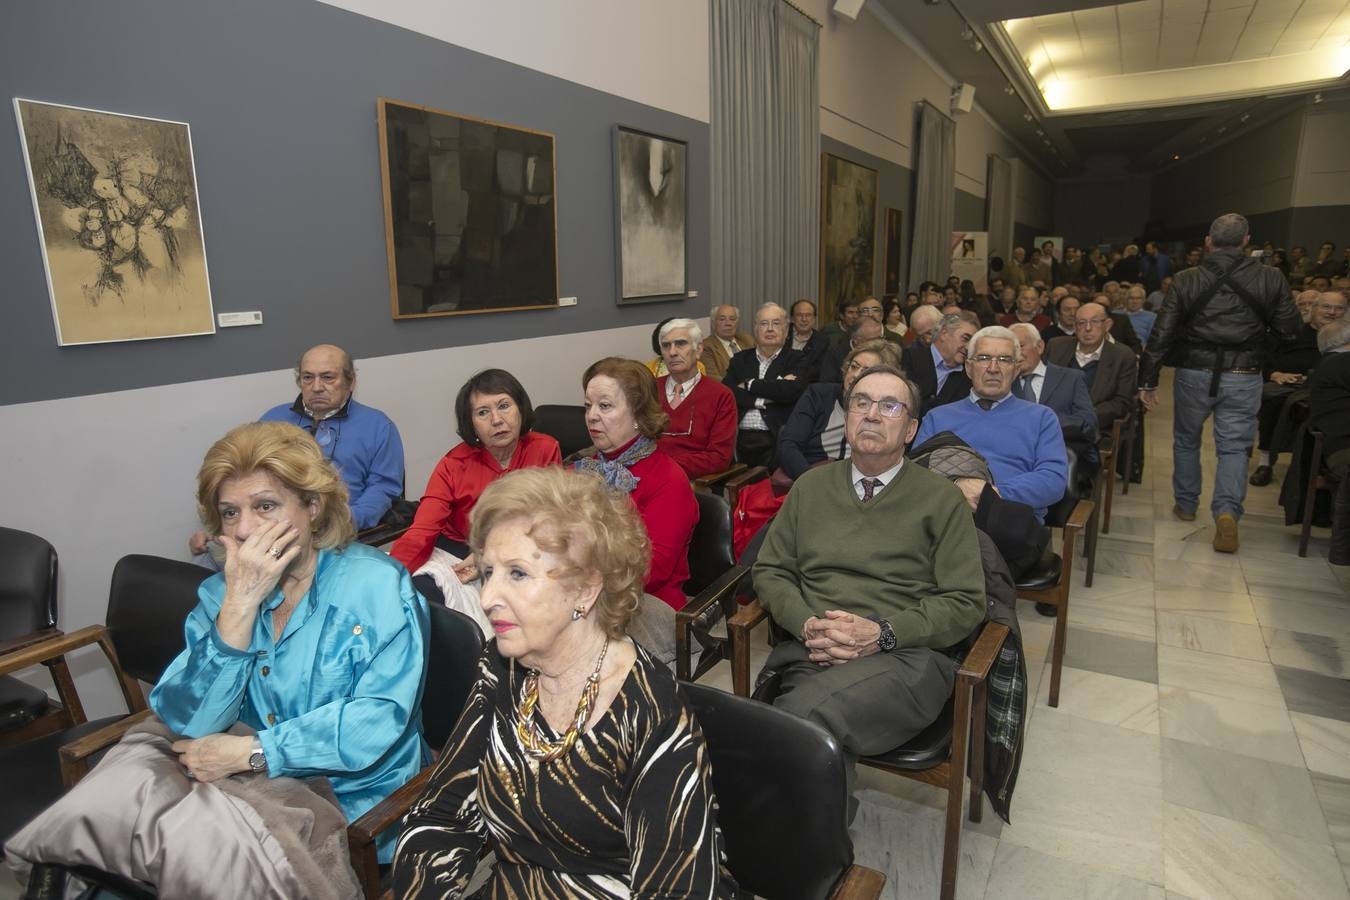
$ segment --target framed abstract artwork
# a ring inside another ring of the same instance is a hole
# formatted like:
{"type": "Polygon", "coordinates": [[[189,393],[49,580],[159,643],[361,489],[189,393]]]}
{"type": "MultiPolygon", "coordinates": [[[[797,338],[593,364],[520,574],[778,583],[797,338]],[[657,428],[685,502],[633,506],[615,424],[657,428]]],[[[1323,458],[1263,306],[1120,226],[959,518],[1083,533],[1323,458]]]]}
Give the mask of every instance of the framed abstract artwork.
{"type": "Polygon", "coordinates": [[[872,294],[873,288],[878,181],[878,171],[823,152],[821,187],[821,276],[819,321],[832,321],[840,300],[851,297],[861,301],[872,294]]]}
{"type": "Polygon", "coordinates": [[[683,299],[687,289],[687,142],[615,125],[614,140],[615,190],[618,297],[621,304],[683,299]]]}
{"type": "Polygon", "coordinates": [[[558,307],[558,286],[554,135],[386,99],[378,100],[378,121],[391,307],[395,319],[558,307]]]}
{"type": "Polygon", "coordinates": [[[184,123],[21,99],[14,101],[59,346],[212,334],[215,328],[189,126],[184,123]]]}

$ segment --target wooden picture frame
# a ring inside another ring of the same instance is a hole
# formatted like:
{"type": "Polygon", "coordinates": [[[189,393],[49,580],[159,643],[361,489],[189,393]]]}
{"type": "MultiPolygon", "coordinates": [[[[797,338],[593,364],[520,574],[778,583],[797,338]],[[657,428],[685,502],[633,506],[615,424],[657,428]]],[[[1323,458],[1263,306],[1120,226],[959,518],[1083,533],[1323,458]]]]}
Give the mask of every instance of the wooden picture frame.
{"type": "Polygon", "coordinates": [[[885,218],[883,295],[898,297],[903,293],[901,289],[902,253],[903,248],[902,211],[898,209],[887,207],[884,212],[885,218]]]}
{"type": "Polygon", "coordinates": [[[380,97],[377,114],[391,311],[396,320],[559,307],[556,201],[556,154],[553,134],[380,97]]]}
{"type": "Polygon", "coordinates": [[[688,287],[688,142],[616,124],[613,131],[617,297],[621,305],[686,299],[688,287]]]}

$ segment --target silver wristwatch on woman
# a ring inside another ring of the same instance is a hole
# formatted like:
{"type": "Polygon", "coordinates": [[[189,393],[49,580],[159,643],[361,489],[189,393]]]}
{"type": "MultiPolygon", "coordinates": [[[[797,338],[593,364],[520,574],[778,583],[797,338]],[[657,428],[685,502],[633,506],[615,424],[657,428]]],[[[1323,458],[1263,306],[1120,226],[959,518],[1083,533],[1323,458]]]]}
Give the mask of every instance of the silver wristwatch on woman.
{"type": "Polygon", "coordinates": [[[265,753],[259,741],[255,739],[254,748],[249,758],[249,765],[252,772],[259,773],[266,771],[267,767],[267,763],[265,753]]]}

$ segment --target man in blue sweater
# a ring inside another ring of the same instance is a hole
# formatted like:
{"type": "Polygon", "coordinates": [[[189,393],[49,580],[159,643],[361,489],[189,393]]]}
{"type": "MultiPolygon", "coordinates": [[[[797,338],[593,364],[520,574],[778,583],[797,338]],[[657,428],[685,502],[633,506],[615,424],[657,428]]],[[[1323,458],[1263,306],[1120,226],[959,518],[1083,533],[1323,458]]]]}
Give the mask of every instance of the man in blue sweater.
{"type": "MultiPolygon", "coordinates": [[[[916,446],[939,432],[951,431],[986,458],[994,478],[994,487],[1003,498],[1032,506],[1038,519],[1043,521],[1047,508],[1064,497],[1067,485],[1067,459],[1059,420],[1050,408],[1012,396],[1011,387],[1021,362],[1021,349],[1014,333],[1002,326],[991,326],[980,330],[971,338],[965,365],[972,387],[968,398],[931,410],[925,417],[914,440],[916,446]]],[[[976,479],[959,479],[955,482],[975,509],[984,483],[976,479]]]]}

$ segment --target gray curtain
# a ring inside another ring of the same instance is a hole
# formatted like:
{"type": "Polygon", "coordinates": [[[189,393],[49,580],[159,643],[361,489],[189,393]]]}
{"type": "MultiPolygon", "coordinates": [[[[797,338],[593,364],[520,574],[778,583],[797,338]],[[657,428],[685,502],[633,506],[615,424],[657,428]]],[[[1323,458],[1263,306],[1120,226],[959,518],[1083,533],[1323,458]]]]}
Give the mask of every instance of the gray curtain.
{"type": "Polygon", "coordinates": [[[987,226],[989,234],[989,257],[1000,256],[1006,261],[1011,258],[1014,198],[1011,166],[1008,161],[997,155],[988,155],[987,197],[987,226]]]}
{"type": "Polygon", "coordinates": [[[815,298],[818,289],[820,136],[819,129],[819,24],[779,0],[711,0],[711,151],[712,277],[710,305],[728,303],[738,307],[746,324],[759,304],[772,300],[786,306],[800,297],[815,298]]]}
{"type": "Polygon", "coordinates": [[[916,187],[916,205],[913,228],[909,277],[912,286],[924,280],[945,281],[950,271],[951,250],[950,243],[954,220],[955,170],[955,125],[953,120],[928,103],[920,103],[916,187]]]}

